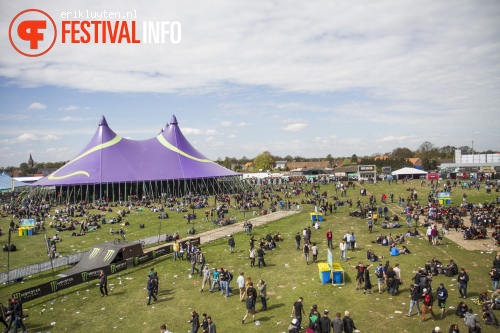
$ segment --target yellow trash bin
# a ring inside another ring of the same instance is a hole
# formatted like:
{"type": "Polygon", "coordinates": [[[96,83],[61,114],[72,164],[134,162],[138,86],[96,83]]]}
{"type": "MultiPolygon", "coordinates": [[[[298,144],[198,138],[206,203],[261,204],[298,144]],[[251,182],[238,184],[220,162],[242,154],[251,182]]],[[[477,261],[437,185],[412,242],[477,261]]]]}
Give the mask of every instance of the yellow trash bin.
{"type": "Polygon", "coordinates": [[[25,228],[21,227],[19,228],[18,229],[18,234],[19,236],[23,236],[23,229],[25,228]]]}

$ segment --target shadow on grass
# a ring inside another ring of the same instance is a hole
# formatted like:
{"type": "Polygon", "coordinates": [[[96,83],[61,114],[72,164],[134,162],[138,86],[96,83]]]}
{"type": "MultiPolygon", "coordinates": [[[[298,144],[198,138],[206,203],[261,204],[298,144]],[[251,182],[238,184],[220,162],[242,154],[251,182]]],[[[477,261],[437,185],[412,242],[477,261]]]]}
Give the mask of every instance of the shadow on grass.
{"type": "Polygon", "coordinates": [[[271,317],[257,317],[256,321],[257,320],[263,322],[269,321],[273,318],[275,317],[273,316],[269,316],[271,317]]]}
{"type": "Polygon", "coordinates": [[[266,311],[279,308],[284,306],[284,303],[279,303],[277,304],[273,304],[269,306],[268,305],[266,311]]]}

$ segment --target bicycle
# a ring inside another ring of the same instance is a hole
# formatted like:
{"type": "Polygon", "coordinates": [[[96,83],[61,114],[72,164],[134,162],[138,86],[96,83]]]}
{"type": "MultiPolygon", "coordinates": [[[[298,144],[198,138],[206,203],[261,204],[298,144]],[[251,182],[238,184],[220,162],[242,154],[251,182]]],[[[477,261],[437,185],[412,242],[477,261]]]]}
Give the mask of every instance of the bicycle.
{"type": "Polygon", "coordinates": [[[118,238],[114,240],[114,244],[116,245],[122,243],[126,243],[126,234],[124,233],[122,233],[120,234],[121,238],[118,238]]]}

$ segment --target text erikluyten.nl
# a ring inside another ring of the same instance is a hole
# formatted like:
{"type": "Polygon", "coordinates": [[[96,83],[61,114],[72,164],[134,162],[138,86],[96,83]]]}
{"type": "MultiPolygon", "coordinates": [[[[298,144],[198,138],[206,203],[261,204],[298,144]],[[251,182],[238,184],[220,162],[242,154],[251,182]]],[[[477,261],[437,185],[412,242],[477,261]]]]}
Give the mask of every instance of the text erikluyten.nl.
{"type": "Polygon", "coordinates": [[[61,19],[70,19],[68,20],[76,19],[74,20],[83,19],[93,19],[97,20],[108,19],[137,19],[137,10],[128,11],[124,13],[117,11],[108,11],[104,10],[100,11],[84,10],[74,10],[72,11],[67,11],[61,12],[61,19]]]}

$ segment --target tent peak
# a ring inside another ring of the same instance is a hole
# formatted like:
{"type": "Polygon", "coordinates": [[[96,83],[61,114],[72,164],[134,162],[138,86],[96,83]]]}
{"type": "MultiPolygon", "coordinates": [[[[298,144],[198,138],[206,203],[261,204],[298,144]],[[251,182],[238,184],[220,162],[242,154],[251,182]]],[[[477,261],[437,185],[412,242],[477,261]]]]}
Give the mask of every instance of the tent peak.
{"type": "Polygon", "coordinates": [[[173,115],[170,122],[171,125],[177,125],[178,123],[177,119],[176,119],[175,115],[173,115]]]}
{"type": "Polygon", "coordinates": [[[99,121],[99,126],[108,126],[108,124],[105,117],[103,116],[102,115],[100,122],[99,121]]]}

